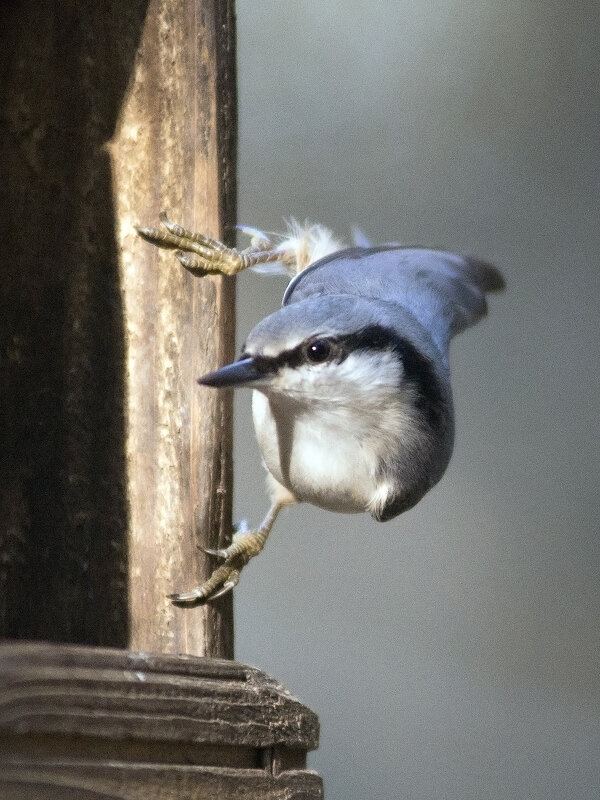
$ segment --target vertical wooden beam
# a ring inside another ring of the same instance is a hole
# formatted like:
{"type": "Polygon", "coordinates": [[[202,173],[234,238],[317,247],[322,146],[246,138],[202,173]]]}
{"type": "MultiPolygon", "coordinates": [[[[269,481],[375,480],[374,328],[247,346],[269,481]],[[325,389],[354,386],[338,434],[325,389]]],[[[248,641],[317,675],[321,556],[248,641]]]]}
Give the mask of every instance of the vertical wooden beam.
{"type": "Polygon", "coordinates": [[[240,665],[196,656],[232,656],[231,596],[208,608],[177,610],[165,596],[207,578],[212,566],[197,545],[222,546],[229,539],[231,510],[231,397],[199,388],[194,378],[233,357],[233,281],[219,278],[192,279],[173,258],[136,238],[134,224],[154,221],[162,208],[187,225],[221,237],[223,225],[234,220],[235,96],[232,0],[107,0],[99,4],[10,0],[0,5],[0,436],[0,637],[51,641],[0,644],[0,797],[15,800],[26,797],[198,798],[322,799],[322,782],[306,765],[306,751],[317,746],[318,720],[270,678],[240,665]]]}
{"type": "Polygon", "coordinates": [[[127,646],[130,622],[127,604],[128,519],[124,441],[124,335],[110,163],[104,145],[112,135],[129,79],[146,12],[147,0],[86,4],[14,0],[0,5],[0,358],[0,635],[7,637],[127,646]]]}
{"type": "Polygon", "coordinates": [[[210,563],[198,545],[214,547],[229,539],[231,524],[231,395],[200,389],[195,379],[233,357],[234,282],[219,277],[196,280],[184,271],[171,254],[159,251],[135,237],[134,224],[153,222],[162,208],[188,226],[221,238],[223,218],[231,213],[234,194],[233,164],[235,133],[233,25],[232,4],[215,0],[151,0],[133,77],[112,144],[122,266],[127,355],[126,456],[128,465],[130,522],[129,574],[132,648],[172,653],[183,652],[204,655],[232,655],[231,598],[210,607],[182,610],[165,601],[167,593],[195,585],[210,572],[210,563]]]}
{"type": "Polygon", "coordinates": [[[152,221],[163,208],[187,224],[219,237],[223,223],[233,222],[235,125],[232,0],[110,0],[102,4],[38,3],[34,0],[14,0],[0,5],[0,235],[3,243],[0,288],[1,402],[0,525],[0,635],[230,657],[232,650],[231,598],[226,598],[214,608],[185,611],[171,607],[165,594],[191,586],[211,569],[198,545],[214,546],[229,537],[231,485],[231,398],[198,388],[194,379],[232,356],[233,283],[222,279],[193,280],[172,259],[136,239],[132,224],[152,221]]]}

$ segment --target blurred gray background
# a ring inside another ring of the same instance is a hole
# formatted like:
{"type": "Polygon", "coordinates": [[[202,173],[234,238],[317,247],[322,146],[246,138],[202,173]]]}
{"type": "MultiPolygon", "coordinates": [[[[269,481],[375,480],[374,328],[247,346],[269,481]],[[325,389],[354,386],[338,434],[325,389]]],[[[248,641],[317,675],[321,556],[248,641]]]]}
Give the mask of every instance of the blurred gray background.
{"type": "MultiPolygon", "coordinates": [[[[320,221],[346,236],[356,224],[376,243],[394,240],[469,252],[494,261],[506,273],[508,291],[492,298],[489,318],[454,341],[453,362],[457,425],[456,451],[445,478],[414,510],[382,526],[362,516],[335,515],[304,505],[283,512],[263,555],[248,567],[235,594],[237,659],[268,670],[321,716],[322,744],[310,764],[324,776],[327,800],[466,798],[598,798],[600,794],[600,505],[598,497],[600,153],[599,73],[600,5],[594,2],[443,0],[437,3],[297,0],[293,3],[239,0],[240,175],[239,220],[269,230],[281,230],[284,216],[320,221]]],[[[252,431],[249,391],[236,396],[236,516],[258,523],[267,507],[259,455],[252,431]]],[[[248,274],[239,279],[239,343],[253,324],[279,306],[285,280],[248,274]]]]}

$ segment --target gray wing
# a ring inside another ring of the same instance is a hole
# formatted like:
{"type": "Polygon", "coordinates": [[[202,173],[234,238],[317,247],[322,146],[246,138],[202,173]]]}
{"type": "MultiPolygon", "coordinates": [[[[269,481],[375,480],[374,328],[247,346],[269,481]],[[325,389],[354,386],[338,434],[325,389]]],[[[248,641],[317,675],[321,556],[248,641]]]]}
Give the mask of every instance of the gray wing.
{"type": "Polygon", "coordinates": [[[295,277],[284,294],[283,305],[291,304],[311,296],[345,294],[388,301],[401,306],[411,313],[430,334],[440,349],[445,350],[451,338],[480,319],[487,311],[486,292],[500,291],[504,286],[504,281],[499,271],[488,263],[465,256],[429,249],[386,246],[373,248],[354,248],[338,252],[315,263],[295,277]]]}

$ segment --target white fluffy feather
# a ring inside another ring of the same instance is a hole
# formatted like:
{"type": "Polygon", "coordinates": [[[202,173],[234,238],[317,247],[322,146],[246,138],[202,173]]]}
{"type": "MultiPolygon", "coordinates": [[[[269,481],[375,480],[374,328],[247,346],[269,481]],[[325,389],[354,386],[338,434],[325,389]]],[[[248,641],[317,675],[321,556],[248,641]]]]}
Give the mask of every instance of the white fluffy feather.
{"type": "Polygon", "coordinates": [[[281,260],[275,263],[263,264],[252,267],[253,271],[264,274],[286,274],[293,276],[297,274],[313,263],[329,255],[345,248],[346,244],[335,236],[332,231],[323,225],[311,223],[307,221],[302,225],[291,217],[286,223],[287,229],[285,233],[277,234],[267,234],[257,229],[244,226],[238,226],[239,230],[251,237],[251,243],[249,251],[256,251],[273,250],[281,254],[281,260]]]}

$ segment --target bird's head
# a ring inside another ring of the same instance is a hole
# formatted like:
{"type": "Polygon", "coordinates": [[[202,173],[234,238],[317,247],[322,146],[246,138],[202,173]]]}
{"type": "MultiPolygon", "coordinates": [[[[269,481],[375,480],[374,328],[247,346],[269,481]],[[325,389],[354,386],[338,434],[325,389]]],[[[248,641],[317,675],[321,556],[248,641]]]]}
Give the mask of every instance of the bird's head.
{"type": "Polygon", "coordinates": [[[431,355],[431,343],[427,341],[422,349],[416,337],[422,333],[411,319],[398,319],[398,308],[383,301],[340,295],[306,299],[282,308],[264,319],[249,334],[239,360],[199,379],[199,384],[217,387],[250,387],[274,398],[286,399],[299,405],[323,405],[355,408],[358,415],[362,410],[399,402],[421,404],[431,401],[439,394],[439,380],[431,355]]]}

